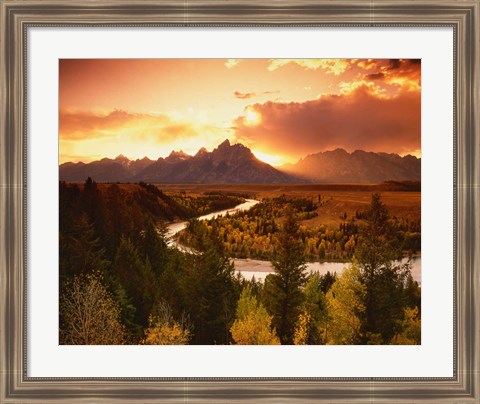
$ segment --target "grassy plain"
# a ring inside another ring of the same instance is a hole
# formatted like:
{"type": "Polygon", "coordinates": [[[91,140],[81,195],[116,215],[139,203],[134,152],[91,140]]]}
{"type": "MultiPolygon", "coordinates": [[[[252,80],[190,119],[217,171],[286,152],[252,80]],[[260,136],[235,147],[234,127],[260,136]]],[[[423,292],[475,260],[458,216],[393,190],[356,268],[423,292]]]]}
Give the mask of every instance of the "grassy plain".
{"type": "Polygon", "coordinates": [[[173,193],[184,192],[188,194],[202,194],[206,192],[223,192],[231,194],[244,194],[256,199],[271,198],[281,196],[285,196],[293,198],[312,198],[317,202],[321,200],[323,204],[317,208],[318,216],[301,223],[306,225],[313,226],[322,224],[329,225],[337,225],[355,216],[356,212],[364,211],[370,204],[372,193],[377,192],[381,194],[382,200],[387,206],[391,216],[416,222],[421,216],[421,193],[417,191],[393,191],[391,186],[387,184],[271,184],[224,184],[220,185],[214,184],[155,184],[166,193],[173,193]]]}

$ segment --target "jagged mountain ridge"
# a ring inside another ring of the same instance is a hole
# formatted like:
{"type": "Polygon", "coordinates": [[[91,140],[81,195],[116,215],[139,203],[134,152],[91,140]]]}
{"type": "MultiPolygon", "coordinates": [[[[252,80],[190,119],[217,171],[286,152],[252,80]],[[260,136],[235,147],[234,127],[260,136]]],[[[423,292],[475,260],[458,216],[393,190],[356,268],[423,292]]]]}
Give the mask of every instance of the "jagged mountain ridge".
{"type": "Polygon", "coordinates": [[[339,183],[377,183],[387,181],[421,181],[421,159],[411,155],[407,155],[403,157],[395,154],[368,152],[361,150],[357,150],[351,153],[339,148],[331,151],[327,151],[309,155],[294,164],[285,165],[278,168],[283,171],[293,175],[299,176],[310,182],[339,183]]]}
{"type": "Polygon", "coordinates": [[[205,148],[200,149],[193,157],[181,151],[174,151],[167,157],[153,161],[146,158],[132,161],[121,155],[114,159],[107,158],[89,163],[65,163],[60,166],[60,180],[72,182],[82,182],[89,176],[99,182],[132,182],[141,181],[153,183],[204,183],[208,184],[217,183],[241,183],[245,184],[274,183],[297,183],[303,181],[293,176],[282,172],[256,158],[250,149],[240,144],[232,145],[226,140],[212,151],[208,152],[205,148]]]}
{"type": "Polygon", "coordinates": [[[65,163],[60,166],[60,180],[71,182],[83,182],[88,176],[99,182],[136,182],[141,181],[153,183],[180,183],[231,184],[302,183],[316,182],[325,183],[378,183],[386,181],[421,181],[421,159],[409,155],[402,157],[396,154],[367,152],[360,150],[349,153],[343,149],[321,152],[307,156],[296,163],[275,168],[256,158],[250,149],[240,144],[232,145],[226,140],[211,152],[202,147],[193,157],[181,151],[172,151],[168,157],[151,160],[147,158],[132,160],[120,155],[114,159],[106,158],[89,163],[65,163]]]}

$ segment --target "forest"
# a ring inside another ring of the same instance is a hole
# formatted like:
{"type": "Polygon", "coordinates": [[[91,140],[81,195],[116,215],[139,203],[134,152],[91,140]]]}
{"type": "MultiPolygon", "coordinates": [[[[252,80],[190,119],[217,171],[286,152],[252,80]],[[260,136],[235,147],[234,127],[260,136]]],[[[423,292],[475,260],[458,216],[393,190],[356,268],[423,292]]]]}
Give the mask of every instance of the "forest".
{"type": "MultiPolygon", "coordinates": [[[[320,196],[313,198],[280,196],[271,198],[266,198],[246,212],[241,212],[234,215],[227,214],[207,221],[206,225],[210,232],[215,231],[224,245],[227,253],[230,257],[260,259],[268,260],[272,255],[277,244],[280,224],[285,216],[286,209],[290,208],[294,210],[296,219],[299,223],[298,236],[305,248],[304,254],[307,261],[334,262],[347,262],[351,260],[355,252],[355,246],[359,239],[359,230],[365,222],[366,211],[357,211],[350,219],[345,211],[339,214],[340,223],[336,227],[323,224],[318,226],[305,225],[301,222],[316,217],[318,208],[329,202],[320,196]]],[[[390,223],[397,245],[407,254],[415,254],[421,250],[420,220],[391,218],[390,223]]],[[[178,235],[178,240],[181,244],[190,245],[190,238],[195,235],[187,230],[178,235]]]]}
{"type": "Polygon", "coordinates": [[[420,221],[392,216],[380,193],[372,193],[369,206],[352,214],[342,213],[337,227],[329,224],[308,225],[329,198],[317,196],[292,198],[284,195],[265,198],[249,210],[204,221],[194,219],[204,214],[234,207],[244,201],[246,195],[211,192],[195,194],[167,192],[152,184],[98,184],[89,177],[84,184],[59,183],[60,317],[59,342],[64,345],[85,344],[160,344],[165,345],[266,344],[421,344],[421,289],[411,275],[409,264],[399,260],[420,251],[420,221]],[[275,271],[262,282],[244,279],[234,271],[232,257],[257,258],[270,261],[275,271]],[[307,273],[306,262],[323,261],[345,261],[346,270],[340,275],[307,273]],[[188,220],[188,226],[178,237],[178,242],[189,247],[189,252],[179,251],[167,237],[167,224],[176,220],[188,220]]]}

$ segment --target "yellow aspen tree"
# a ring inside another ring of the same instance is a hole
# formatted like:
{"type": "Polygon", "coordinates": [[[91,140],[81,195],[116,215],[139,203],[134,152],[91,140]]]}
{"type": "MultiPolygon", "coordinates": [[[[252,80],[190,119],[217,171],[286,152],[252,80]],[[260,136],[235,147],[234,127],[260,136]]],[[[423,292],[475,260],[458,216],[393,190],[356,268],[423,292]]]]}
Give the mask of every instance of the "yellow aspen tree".
{"type": "Polygon", "coordinates": [[[237,305],[236,314],[236,318],[230,330],[233,339],[236,344],[243,345],[279,345],[280,341],[271,325],[272,320],[272,316],[268,315],[267,311],[263,305],[258,303],[256,297],[252,295],[252,291],[250,286],[246,286],[243,290],[237,305]]]}
{"type": "Polygon", "coordinates": [[[361,282],[361,274],[357,265],[353,263],[350,268],[346,268],[342,275],[338,278],[327,293],[326,297],[328,317],[327,336],[327,344],[340,345],[347,345],[359,343],[361,328],[361,317],[365,310],[364,301],[366,292],[365,287],[361,282]]]}

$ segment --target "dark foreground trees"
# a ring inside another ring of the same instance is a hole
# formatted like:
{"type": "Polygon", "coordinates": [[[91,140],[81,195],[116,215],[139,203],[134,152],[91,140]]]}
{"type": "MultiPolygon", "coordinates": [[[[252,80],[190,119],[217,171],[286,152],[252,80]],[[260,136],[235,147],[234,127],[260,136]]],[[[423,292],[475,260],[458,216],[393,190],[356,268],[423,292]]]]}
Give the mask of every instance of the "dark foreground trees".
{"type": "Polygon", "coordinates": [[[399,261],[402,257],[402,246],[398,241],[395,229],[390,220],[387,207],[383,203],[379,194],[373,194],[370,206],[365,215],[367,225],[362,231],[360,241],[356,251],[356,255],[361,273],[361,279],[365,289],[365,309],[362,320],[361,335],[360,342],[367,344],[388,344],[396,334],[400,333],[405,309],[409,300],[408,291],[406,287],[406,282],[410,273],[410,267],[408,263],[403,264],[399,261]]]}
{"type": "Polygon", "coordinates": [[[234,276],[234,268],[232,263],[225,254],[223,244],[219,241],[218,236],[215,232],[211,233],[207,232],[203,223],[195,221],[196,230],[194,243],[195,247],[194,251],[187,259],[182,282],[182,291],[184,305],[188,310],[193,326],[192,344],[228,344],[230,340],[230,328],[235,315],[235,308],[239,293],[234,276]]]}

